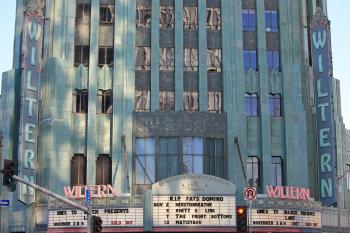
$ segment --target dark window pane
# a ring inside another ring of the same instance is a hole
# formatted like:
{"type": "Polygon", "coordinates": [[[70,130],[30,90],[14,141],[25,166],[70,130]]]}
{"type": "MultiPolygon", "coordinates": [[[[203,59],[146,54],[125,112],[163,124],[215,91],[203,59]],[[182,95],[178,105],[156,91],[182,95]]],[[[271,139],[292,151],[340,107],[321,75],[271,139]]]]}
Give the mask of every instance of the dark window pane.
{"type": "Polygon", "coordinates": [[[250,24],[253,29],[254,27],[254,31],[256,27],[256,15],[255,10],[250,16],[250,24]]]}
{"type": "Polygon", "coordinates": [[[275,65],[273,65],[276,70],[280,70],[280,60],[279,51],[274,51],[273,62],[274,62],[273,64],[275,65]]]}
{"type": "Polygon", "coordinates": [[[83,155],[85,154],[75,154],[72,159],[71,162],[71,185],[85,185],[86,183],[86,157],[83,155]]]}
{"type": "Polygon", "coordinates": [[[83,66],[88,66],[89,64],[89,47],[88,45],[84,45],[82,49],[83,52],[82,53],[81,63],[85,65],[83,66]]]}
{"type": "Polygon", "coordinates": [[[243,53],[244,57],[244,68],[246,72],[249,68],[250,66],[250,60],[249,51],[245,50],[244,51],[244,55],[243,53]]]}
{"type": "Polygon", "coordinates": [[[110,157],[106,154],[100,154],[96,161],[96,185],[100,185],[105,184],[103,185],[111,184],[112,182],[112,162],[110,157]]]}
{"type": "Polygon", "coordinates": [[[267,64],[268,70],[272,70],[273,68],[273,56],[272,51],[268,51],[266,52],[267,58],[267,64]]]}
{"type": "Polygon", "coordinates": [[[252,69],[257,70],[257,58],[256,51],[252,50],[250,56],[250,61],[251,67],[252,69]]]}
{"type": "Polygon", "coordinates": [[[113,64],[114,56],[114,49],[112,48],[107,48],[107,55],[106,64],[113,64]]]}
{"type": "Polygon", "coordinates": [[[265,26],[266,28],[270,28],[270,24],[271,20],[270,12],[269,11],[265,11],[265,26]]]}
{"type": "Polygon", "coordinates": [[[98,61],[99,65],[104,64],[105,64],[105,48],[99,48],[99,60],[98,61]]]}
{"type": "Polygon", "coordinates": [[[271,11],[271,27],[275,29],[274,31],[277,31],[278,25],[278,16],[277,11],[271,11]]]}

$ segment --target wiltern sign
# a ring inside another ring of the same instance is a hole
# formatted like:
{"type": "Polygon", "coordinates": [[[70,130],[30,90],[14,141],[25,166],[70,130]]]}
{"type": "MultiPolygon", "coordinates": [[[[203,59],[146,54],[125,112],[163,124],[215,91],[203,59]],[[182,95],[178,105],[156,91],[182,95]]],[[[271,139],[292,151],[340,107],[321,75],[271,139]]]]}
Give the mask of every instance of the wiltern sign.
{"type": "MultiPolygon", "coordinates": [[[[40,12],[40,5],[35,1],[29,1],[24,23],[23,33],[22,54],[22,70],[21,93],[20,127],[19,132],[19,146],[18,150],[19,172],[19,176],[20,176],[29,181],[35,183],[37,152],[38,120],[39,88],[40,78],[42,70],[42,52],[43,30],[43,22],[44,18],[40,12]]],[[[27,204],[32,204],[35,200],[35,190],[24,184],[19,184],[18,199],[27,204]]]]}
{"type": "Polygon", "coordinates": [[[328,20],[320,8],[318,8],[310,26],[311,30],[312,50],[313,69],[315,88],[315,97],[317,112],[316,112],[318,147],[317,149],[319,165],[319,175],[320,199],[322,203],[327,206],[331,205],[336,201],[335,186],[334,180],[336,169],[336,160],[334,136],[334,128],[332,94],[332,61],[331,54],[330,31],[330,25],[328,20]]]}

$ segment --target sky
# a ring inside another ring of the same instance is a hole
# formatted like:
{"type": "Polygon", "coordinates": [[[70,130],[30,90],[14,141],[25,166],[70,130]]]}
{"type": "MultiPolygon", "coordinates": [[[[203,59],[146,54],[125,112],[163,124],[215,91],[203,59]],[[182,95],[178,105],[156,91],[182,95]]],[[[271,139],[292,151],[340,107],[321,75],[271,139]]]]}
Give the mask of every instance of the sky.
{"type": "MultiPolygon", "coordinates": [[[[350,98],[350,75],[347,74],[347,66],[350,66],[350,25],[349,27],[350,19],[350,13],[349,15],[350,4],[350,0],[328,0],[328,16],[331,23],[332,42],[333,62],[333,76],[341,81],[342,111],[344,122],[347,128],[350,129],[350,108],[349,104],[350,98]]],[[[3,10],[1,11],[0,16],[0,73],[11,69],[12,64],[13,37],[15,21],[15,0],[3,0],[1,6],[3,10]]]]}

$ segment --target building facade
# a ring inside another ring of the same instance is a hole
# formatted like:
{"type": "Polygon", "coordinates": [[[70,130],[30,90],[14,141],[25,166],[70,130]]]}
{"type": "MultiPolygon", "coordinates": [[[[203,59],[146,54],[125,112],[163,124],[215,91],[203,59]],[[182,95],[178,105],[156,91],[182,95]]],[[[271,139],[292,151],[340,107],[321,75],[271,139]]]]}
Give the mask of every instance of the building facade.
{"type": "MultiPolygon", "coordinates": [[[[318,149],[320,138],[317,132],[317,107],[313,66],[311,24],[316,11],[322,17],[327,14],[326,1],[262,0],[71,0],[17,0],[13,70],[3,73],[1,107],[3,143],[2,156],[14,160],[18,167],[18,173],[30,180],[59,194],[67,195],[65,187],[92,185],[107,185],[120,193],[143,196],[156,183],[166,178],[183,174],[205,174],[228,180],[236,186],[236,203],[244,204],[243,190],[247,186],[254,186],[262,195],[268,185],[281,186],[308,187],[315,201],[322,201],[318,149]]],[[[1,196],[11,199],[12,207],[1,210],[2,232],[28,232],[47,230],[49,197],[18,183],[16,193],[9,193],[2,187],[1,196]]],[[[349,132],[342,123],[338,82],[330,75],[333,112],[334,156],[339,177],[350,167],[349,132]]],[[[349,198],[346,180],[342,180],[339,201],[341,208],[349,208],[349,198]]],[[[334,182],[327,193],[334,199],[336,186],[334,182]]]]}

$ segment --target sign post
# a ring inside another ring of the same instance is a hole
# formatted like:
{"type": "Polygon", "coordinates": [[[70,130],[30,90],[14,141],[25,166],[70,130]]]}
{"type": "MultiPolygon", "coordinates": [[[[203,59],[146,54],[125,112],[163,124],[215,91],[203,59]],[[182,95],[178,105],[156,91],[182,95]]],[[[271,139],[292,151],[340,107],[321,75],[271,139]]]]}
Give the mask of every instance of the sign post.
{"type": "Polygon", "coordinates": [[[91,193],[89,188],[86,188],[85,197],[87,205],[88,204],[90,204],[91,193]]]}
{"type": "Polygon", "coordinates": [[[8,207],[9,205],[9,200],[0,200],[0,206],[4,206],[8,207]]]}

